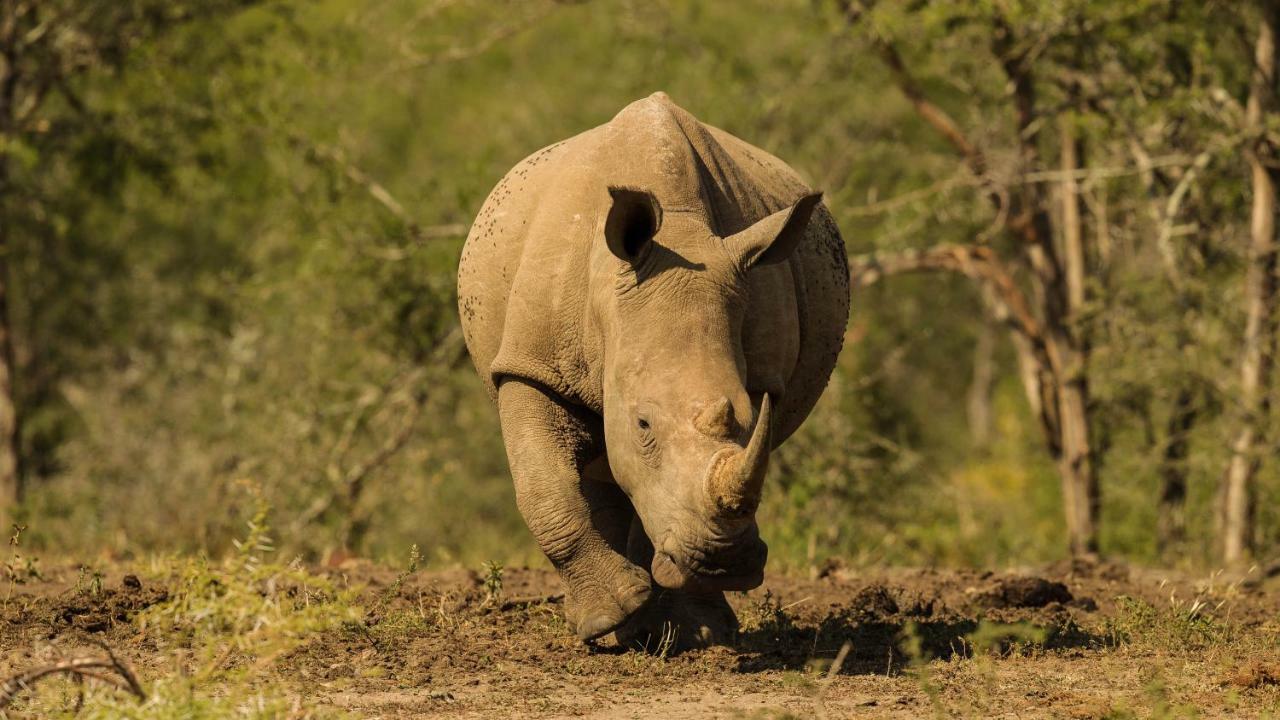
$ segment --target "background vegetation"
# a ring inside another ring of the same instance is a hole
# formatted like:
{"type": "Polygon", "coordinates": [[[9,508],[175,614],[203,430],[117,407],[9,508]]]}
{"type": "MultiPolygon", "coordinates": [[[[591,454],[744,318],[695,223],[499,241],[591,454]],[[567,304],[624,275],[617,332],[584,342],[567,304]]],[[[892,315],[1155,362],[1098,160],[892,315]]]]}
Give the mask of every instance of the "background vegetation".
{"type": "Polygon", "coordinates": [[[533,150],[606,121],[629,102],[661,89],[696,115],[784,158],[826,194],[859,271],[848,342],[825,398],[773,468],[762,515],[777,562],[812,567],[831,555],[860,563],[975,564],[1038,562],[1093,550],[1139,562],[1202,566],[1223,558],[1222,481],[1235,454],[1249,470],[1245,557],[1269,559],[1280,549],[1280,471],[1269,426],[1274,255],[1249,221],[1259,179],[1275,173],[1275,74],[1256,64],[1264,5],[1095,0],[886,3],[662,0],[460,0],[310,1],[2,0],[0,51],[0,225],[11,375],[15,470],[24,490],[12,512],[33,551],[131,557],[158,551],[224,551],[264,498],[282,550],[316,559],[335,552],[399,558],[416,542],[427,564],[541,561],[516,511],[495,413],[458,345],[453,277],[468,223],[498,178],[533,150]],[[1091,496],[1096,530],[1068,532],[1063,487],[1091,496]],[[1249,347],[1264,354],[1256,392],[1247,391],[1249,347]],[[1085,445],[1072,444],[1072,417],[1083,422],[1085,445]],[[1037,342],[1068,362],[1041,363],[1037,342]],[[1019,325],[1019,300],[1037,328],[1019,325]]]}

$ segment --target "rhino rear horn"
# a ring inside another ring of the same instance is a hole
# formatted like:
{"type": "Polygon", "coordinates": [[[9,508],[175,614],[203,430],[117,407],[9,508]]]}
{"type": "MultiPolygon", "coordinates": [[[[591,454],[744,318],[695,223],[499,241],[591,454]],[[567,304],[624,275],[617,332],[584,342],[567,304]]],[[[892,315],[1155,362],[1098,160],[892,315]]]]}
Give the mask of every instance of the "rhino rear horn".
{"type": "Polygon", "coordinates": [[[726,245],[736,257],[740,266],[746,269],[758,264],[771,264],[787,259],[803,240],[814,210],[822,200],[822,192],[815,192],[805,196],[791,206],[768,216],[740,232],[725,238],[726,245]]]}

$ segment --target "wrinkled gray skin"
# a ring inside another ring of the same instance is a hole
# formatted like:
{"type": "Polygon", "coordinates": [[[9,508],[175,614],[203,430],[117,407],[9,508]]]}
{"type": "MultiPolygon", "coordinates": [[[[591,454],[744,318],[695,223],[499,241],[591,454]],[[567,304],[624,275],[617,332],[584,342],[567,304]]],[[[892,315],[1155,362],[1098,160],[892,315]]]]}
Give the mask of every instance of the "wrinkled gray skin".
{"type": "Polygon", "coordinates": [[[759,586],[767,553],[754,521],[769,452],[794,432],[819,398],[837,359],[848,317],[849,287],[844,243],[821,200],[779,159],[696,119],[659,93],[625,107],[611,122],[533,154],[511,170],[490,195],[477,218],[461,256],[458,291],[466,342],[478,371],[497,403],[520,511],[567,587],[566,616],[585,641],[616,630],[621,641],[654,644],[667,623],[677,628],[678,645],[726,641],[738,627],[722,592],[759,586]]]}

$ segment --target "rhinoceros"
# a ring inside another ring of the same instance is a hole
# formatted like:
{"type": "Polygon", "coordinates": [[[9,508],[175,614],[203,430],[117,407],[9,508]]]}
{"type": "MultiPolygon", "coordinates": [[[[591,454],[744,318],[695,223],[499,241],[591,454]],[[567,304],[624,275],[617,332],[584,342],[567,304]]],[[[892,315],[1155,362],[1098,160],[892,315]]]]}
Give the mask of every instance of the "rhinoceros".
{"type": "Polygon", "coordinates": [[[844,243],[822,200],[780,159],[692,116],[661,92],[629,104],[608,123],[533,153],[509,171],[488,196],[472,226],[460,259],[457,294],[465,341],[479,375],[497,405],[518,508],[566,587],[565,616],[585,642],[614,631],[621,642],[644,642],[661,629],[687,646],[731,640],[738,624],[723,592],[760,586],[767,553],[755,520],[770,453],[797,429],[824,390],[841,349],[849,311],[849,275],[844,243]]]}

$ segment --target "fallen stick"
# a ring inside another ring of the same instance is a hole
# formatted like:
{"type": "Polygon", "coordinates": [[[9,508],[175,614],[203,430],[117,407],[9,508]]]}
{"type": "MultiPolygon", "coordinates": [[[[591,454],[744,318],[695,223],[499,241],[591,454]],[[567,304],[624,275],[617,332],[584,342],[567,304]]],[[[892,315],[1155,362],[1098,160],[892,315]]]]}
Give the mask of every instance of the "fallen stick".
{"type": "Polygon", "coordinates": [[[132,694],[144,702],[147,696],[132,669],[115,655],[113,651],[103,643],[95,643],[106,652],[107,658],[93,657],[73,658],[23,671],[5,680],[0,686],[0,710],[6,708],[22,690],[29,689],[35,683],[45,678],[59,674],[68,675],[75,679],[80,687],[77,705],[77,710],[83,705],[83,679],[95,680],[132,694]],[[100,671],[114,672],[118,677],[100,671]]]}
{"type": "Polygon", "coordinates": [[[508,610],[533,606],[543,604],[557,603],[563,600],[563,594],[553,594],[549,595],[544,595],[525,597],[519,597],[511,598],[502,602],[500,606],[500,610],[508,610]]]}

